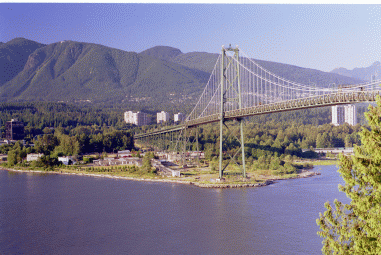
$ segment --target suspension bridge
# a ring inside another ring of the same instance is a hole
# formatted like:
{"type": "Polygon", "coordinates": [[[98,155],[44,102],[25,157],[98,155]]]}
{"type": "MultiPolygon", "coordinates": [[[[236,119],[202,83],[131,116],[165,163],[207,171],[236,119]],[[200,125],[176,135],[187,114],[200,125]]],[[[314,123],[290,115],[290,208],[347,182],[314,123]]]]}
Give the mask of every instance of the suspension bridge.
{"type": "MultiPolygon", "coordinates": [[[[189,141],[189,130],[204,124],[218,122],[220,123],[219,142],[219,177],[223,178],[223,173],[230,162],[234,162],[241,168],[243,177],[246,177],[243,126],[243,121],[245,117],[263,114],[310,108],[375,101],[377,95],[381,94],[380,80],[355,85],[323,86],[312,86],[291,81],[281,77],[265,69],[249,57],[237,47],[233,48],[229,45],[226,49],[223,45],[221,52],[203,92],[192,111],[181,124],[143,133],[135,134],[134,139],[146,143],[155,140],[162,140],[164,149],[170,148],[164,141],[170,141],[175,145],[171,148],[181,148],[185,154],[186,145],[189,141]],[[240,148],[232,155],[227,156],[223,138],[224,132],[233,137],[239,142],[240,148]],[[231,120],[238,122],[239,130],[239,136],[235,135],[226,123],[231,120]],[[229,162],[224,164],[224,158],[230,158],[229,162]],[[241,153],[240,163],[236,158],[241,153]]],[[[198,138],[196,141],[198,149],[198,138]]]]}

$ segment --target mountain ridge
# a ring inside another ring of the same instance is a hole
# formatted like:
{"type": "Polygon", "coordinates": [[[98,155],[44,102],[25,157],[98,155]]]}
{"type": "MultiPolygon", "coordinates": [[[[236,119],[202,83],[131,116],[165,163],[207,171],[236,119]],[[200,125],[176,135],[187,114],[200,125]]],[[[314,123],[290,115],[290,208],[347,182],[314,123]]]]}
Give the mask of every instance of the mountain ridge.
{"type": "Polygon", "coordinates": [[[22,38],[14,38],[8,42],[0,44],[0,66],[3,68],[0,68],[0,87],[5,83],[10,80],[14,78],[21,70],[25,64],[29,55],[37,49],[45,46],[46,45],[22,38]],[[20,51],[20,47],[22,50],[20,51]]]}
{"type": "MultiPolygon", "coordinates": [[[[187,111],[184,107],[191,107],[201,94],[219,55],[205,52],[194,52],[184,53],[180,50],[169,46],[155,46],[139,53],[130,51],[125,51],[98,44],[72,41],[68,40],[45,45],[22,38],[16,38],[8,42],[0,45],[0,49],[17,45],[16,50],[23,58],[14,69],[11,77],[0,85],[0,101],[49,101],[79,103],[90,103],[99,105],[125,107],[134,110],[142,110],[175,109],[187,111]]],[[[333,73],[327,73],[322,71],[262,60],[255,60],[265,68],[274,73],[289,80],[301,83],[318,83],[327,84],[336,82],[338,84],[351,84],[363,81],[333,73]]],[[[2,61],[0,66],[6,67],[7,61],[2,61]]]]}
{"type": "Polygon", "coordinates": [[[154,58],[157,58],[168,61],[171,61],[171,59],[179,55],[184,54],[179,49],[168,46],[154,46],[154,47],[147,49],[139,53],[141,55],[146,55],[150,56],[154,58]]]}
{"type": "Polygon", "coordinates": [[[373,79],[379,79],[381,74],[381,65],[380,61],[376,61],[371,65],[367,67],[355,68],[351,70],[342,67],[336,68],[331,71],[331,73],[334,73],[349,77],[360,79],[367,81],[371,81],[373,79]]]}

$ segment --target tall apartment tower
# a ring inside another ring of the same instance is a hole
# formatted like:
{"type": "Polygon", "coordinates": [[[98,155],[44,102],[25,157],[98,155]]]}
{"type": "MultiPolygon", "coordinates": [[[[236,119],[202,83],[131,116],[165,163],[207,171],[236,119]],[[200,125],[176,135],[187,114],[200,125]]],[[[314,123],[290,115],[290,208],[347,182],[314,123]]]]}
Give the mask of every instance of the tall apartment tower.
{"type": "Polygon", "coordinates": [[[349,104],[351,105],[345,105],[345,111],[344,122],[345,122],[351,125],[356,125],[357,123],[357,110],[355,105],[353,104],[349,104]]]}
{"type": "Polygon", "coordinates": [[[168,122],[169,120],[169,113],[164,111],[160,111],[162,112],[158,112],[157,115],[157,123],[160,124],[158,123],[168,122]]]}
{"type": "Polygon", "coordinates": [[[331,107],[332,109],[332,124],[336,126],[340,125],[344,123],[344,108],[345,107],[336,105],[331,107]]]}
{"type": "Polygon", "coordinates": [[[185,120],[186,116],[187,115],[180,113],[176,113],[178,114],[174,114],[174,122],[181,122],[185,120]]]}
{"type": "Polygon", "coordinates": [[[126,123],[134,124],[138,126],[149,125],[150,123],[150,119],[146,113],[142,112],[139,111],[135,113],[131,111],[128,111],[124,113],[124,119],[126,123]]]}
{"type": "Polygon", "coordinates": [[[348,105],[342,106],[332,106],[332,124],[336,126],[340,125],[346,122],[347,123],[351,125],[356,125],[357,123],[357,112],[356,107],[353,103],[348,105]]]}
{"type": "Polygon", "coordinates": [[[5,138],[8,140],[20,140],[24,139],[24,124],[16,119],[12,119],[11,121],[6,122],[5,131],[6,131],[5,138]]]}

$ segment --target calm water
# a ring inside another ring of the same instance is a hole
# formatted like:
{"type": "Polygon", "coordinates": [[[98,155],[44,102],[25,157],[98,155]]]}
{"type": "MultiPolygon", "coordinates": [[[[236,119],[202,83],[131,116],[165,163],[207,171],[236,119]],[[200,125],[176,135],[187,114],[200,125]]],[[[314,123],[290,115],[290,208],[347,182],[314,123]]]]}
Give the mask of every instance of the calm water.
{"type": "Polygon", "coordinates": [[[151,183],[91,177],[48,174],[44,175],[6,172],[0,169],[0,254],[198,254],[320,254],[322,239],[315,234],[318,230],[316,222],[319,213],[324,211],[324,202],[337,199],[348,203],[348,198],[337,189],[338,183],[342,182],[335,166],[322,166],[314,169],[323,175],[310,178],[284,181],[263,188],[227,189],[206,189],[180,184],[151,183]]]}

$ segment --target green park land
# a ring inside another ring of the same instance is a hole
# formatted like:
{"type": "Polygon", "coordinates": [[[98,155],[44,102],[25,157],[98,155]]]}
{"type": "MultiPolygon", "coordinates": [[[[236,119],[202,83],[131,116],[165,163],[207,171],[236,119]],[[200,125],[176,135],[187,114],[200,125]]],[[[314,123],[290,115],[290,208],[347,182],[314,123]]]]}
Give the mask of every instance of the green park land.
{"type": "MultiPolygon", "coordinates": [[[[208,124],[198,128],[198,148],[206,154],[199,168],[193,165],[181,170],[182,176],[178,178],[162,176],[147,164],[142,167],[97,167],[90,165],[91,159],[113,154],[121,150],[139,150],[133,138],[134,132],[150,131],[161,127],[157,125],[152,125],[141,128],[126,124],[123,120],[123,109],[119,109],[88,107],[82,107],[61,103],[49,103],[37,102],[35,103],[0,103],[1,121],[0,131],[3,138],[5,133],[4,123],[13,118],[17,118],[25,123],[25,145],[18,142],[13,145],[0,145],[0,154],[7,155],[9,160],[1,166],[5,168],[62,173],[60,172],[102,175],[123,176],[141,179],[161,179],[208,183],[213,183],[218,178],[219,132],[219,125],[208,124]],[[71,166],[63,166],[58,163],[58,156],[72,156],[79,159],[79,164],[71,166]],[[38,161],[33,163],[27,163],[25,159],[28,153],[41,153],[45,155],[38,161]]],[[[321,108],[248,118],[245,122],[244,129],[246,168],[247,178],[243,180],[240,169],[234,164],[230,164],[224,175],[225,183],[261,183],[271,179],[295,178],[302,173],[303,169],[311,169],[312,164],[316,164],[319,155],[308,149],[315,148],[350,147],[361,144],[357,133],[361,130],[361,125],[351,126],[347,125],[335,126],[329,124],[329,108],[321,108]]],[[[239,147],[236,142],[229,137],[224,137],[227,153],[237,151],[239,147]]],[[[195,141],[195,132],[190,132],[189,143],[186,150],[196,150],[195,141]]],[[[234,123],[228,124],[234,132],[234,123]]]]}

